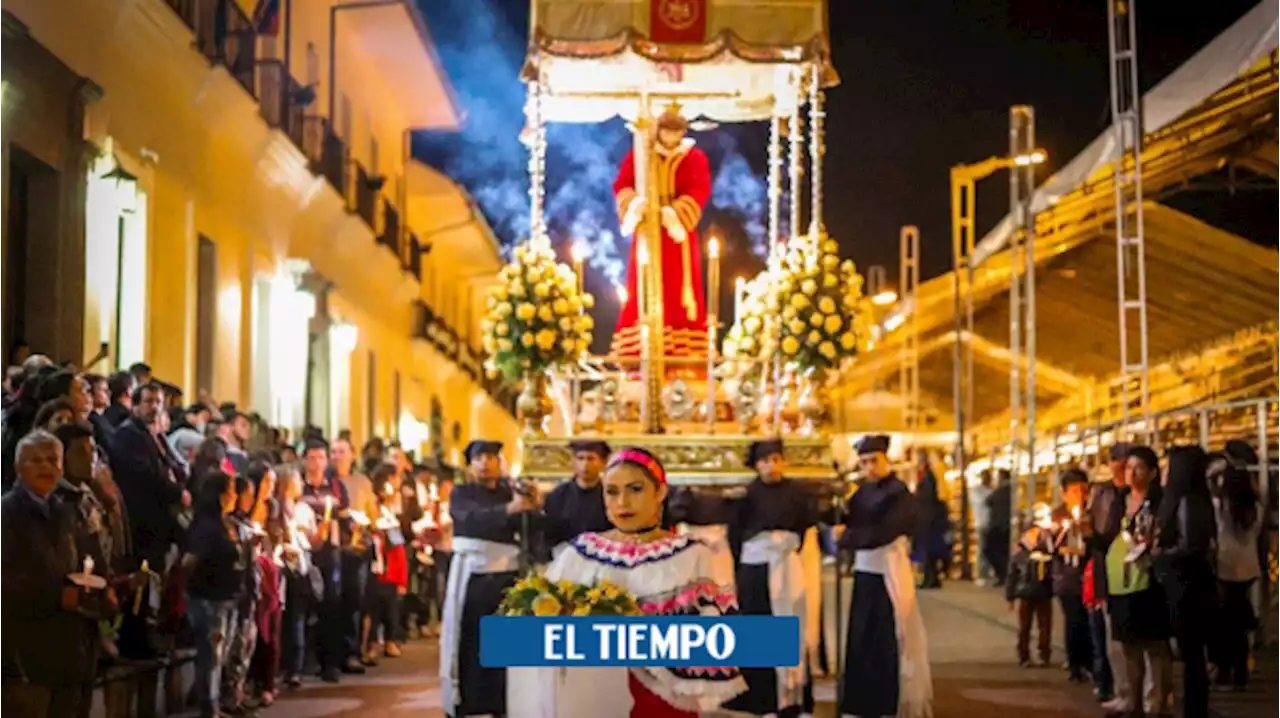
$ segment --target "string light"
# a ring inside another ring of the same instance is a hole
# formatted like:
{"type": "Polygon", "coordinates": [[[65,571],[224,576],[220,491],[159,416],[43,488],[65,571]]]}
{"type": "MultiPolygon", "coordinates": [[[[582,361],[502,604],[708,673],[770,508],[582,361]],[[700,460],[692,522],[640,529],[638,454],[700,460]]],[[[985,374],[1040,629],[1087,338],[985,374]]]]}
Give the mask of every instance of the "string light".
{"type": "Polygon", "coordinates": [[[822,164],[824,151],[823,122],[825,115],[822,104],[824,94],[821,89],[822,75],[822,62],[818,59],[810,66],[809,109],[811,128],[811,145],[810,149],[812,170],[811,171],[811,227],[812,239],[816,243],[823,226],[822,164]]]}
{"type": "Polygon", "coordinates": [[[770,130],[770,138],[768,162],[769,235],[770,241],[768,262],[771,267],[777,263],[780,253],[780,227],[781,173],[782,167],[780,129],[781,118],[775,114],[771,117],[770,130]]]}
{"type": "Polygon", "coordinates": [[[530,242],[531,246],[541,249],[549,249],[549,237],[547,236],[544,213],[546,132],[542,116],[542,84],[540,75],[530,82],[527,115],[531,128],[531,135],[529,145],[529,163],[530,187],[529,191],[531,211],[530,242]]]}

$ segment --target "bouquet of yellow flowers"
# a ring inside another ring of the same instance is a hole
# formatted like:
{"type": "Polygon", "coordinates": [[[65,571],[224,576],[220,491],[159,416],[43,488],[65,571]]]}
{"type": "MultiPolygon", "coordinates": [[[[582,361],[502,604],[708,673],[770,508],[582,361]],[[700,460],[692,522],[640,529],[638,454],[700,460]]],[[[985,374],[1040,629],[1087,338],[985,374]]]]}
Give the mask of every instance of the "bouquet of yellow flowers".
{"type": "Polygon", "coordinates": [[[520,580],[507,591],[498,611],[499,615],[514,616],[579,616],[602,615],[618,616],[641,615],[638,603],[630,592],[607,580],[602,580],[591,586],[565,580],[552,583],[540,575],[530,575],[520,580]]]}
{"type": "Polygon", "coordinates": [[[760,372],[760,365],[750,360],[772,356],[776,348],[776,331],[768,331],[772,325],[768,317],[769,300],[774,274],[766,270],[744,284],[745,295],[739,308],[735,323],[726,334],[723,349],[724,358],[736,361],[735,373],[741,376],[750,376],[760,372]]]}
{"type": "Polygon", "coordinates": [[[767,309],[780,318],[776,329],[777,349],[781,351],[783,360],[793,369],[822,371],[839,367],[843,361],[854,357],[871,339],[869,314],[862,310],[862,279],[851,260],[839,260],[837,243],[824,234],[795,239],[778,266],[770,294],[766,299],[767,309]]]}
{"type": "Polygon", "coordinates": [[[526,373],[537,373],[578,360],[585,354],[592,340],[593,318],[585,312],[594,306],[594,296],[579,290],[576,276],[568,266],[558,263],[550,246],[531,243],[514,249],[514,260],[500,270],[497,284],[489,292],[487,314],[481,323],[483,347],[488,356],[485,369],[492,375],[499,373],[513,381],[526,373]]]}

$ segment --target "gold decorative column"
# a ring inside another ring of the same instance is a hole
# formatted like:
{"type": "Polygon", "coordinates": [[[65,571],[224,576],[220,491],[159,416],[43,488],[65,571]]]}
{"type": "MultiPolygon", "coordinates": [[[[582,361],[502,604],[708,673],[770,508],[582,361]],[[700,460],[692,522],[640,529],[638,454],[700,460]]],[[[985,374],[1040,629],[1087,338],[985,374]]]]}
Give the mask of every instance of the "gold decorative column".
{"type": "Polygon", "coordinates": [[[661,400],[661,386],[664,373],[663,356],[662,240],[655,157],[651,147],[654,137],[654,123],[649,105],[650,98],[642,95],[635,125],[634,146],[637,188],[641,188],[641,196],[645,201],[645,215],[637,230],[634,241],[639,242],[648,261],[642,262],[637,290],[640,294],[640,324],[642,332],[642,380],[645,384],[641,406],[641,422],[643,432],[653,434],[662,433],[661,400]]]}

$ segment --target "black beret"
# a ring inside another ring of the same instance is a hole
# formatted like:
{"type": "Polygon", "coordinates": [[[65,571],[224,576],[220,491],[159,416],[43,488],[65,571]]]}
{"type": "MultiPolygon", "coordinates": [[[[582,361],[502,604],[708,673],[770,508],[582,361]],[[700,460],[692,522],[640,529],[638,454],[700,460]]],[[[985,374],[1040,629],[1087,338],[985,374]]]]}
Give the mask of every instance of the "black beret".
{"type": "Polygon", "coordinates": [[[856,450],[859,455],[875,453],[887,453],[890,446],[890,437],[882,434],[864,435],[855,445],[856,450]]]}
{"type": "Polygon", "coordinates": [[[502,442],[480,439],[469,442],[464,450],[464,456],[466,461],[470,463],[475,455],[489,453],[487,454],[499,455],[504,445],[502,442]]]}

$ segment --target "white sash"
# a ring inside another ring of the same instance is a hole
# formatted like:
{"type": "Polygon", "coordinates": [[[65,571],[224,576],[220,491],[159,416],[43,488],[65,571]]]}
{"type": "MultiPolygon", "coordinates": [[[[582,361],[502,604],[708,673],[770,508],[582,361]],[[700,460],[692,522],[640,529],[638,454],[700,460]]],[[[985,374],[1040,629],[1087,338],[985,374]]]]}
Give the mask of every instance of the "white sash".
{"type": "Polygon", "coordinates": [[[794,532],[776,530],[757,534],[743,543],[741,553],[741,563],[745,565],[767,565],[769,570],[768,589],[773,616],[798,616],[801,628],[800,639],[800,665],[793,667],[778,667],[778,709],[803,704],[803,691],[805,679],[806,647],[805,635],[807,611],[804,568],[798,552],[801,545],[800,539],[794,532]]]}
{"type": "Polygon", "coordinates": [[[518,570],[520,550],[518,546],[467,537],[454,537],[453,542],[453,554],[447,580],[441,623],[439,672],[442,703],[448,713],[460,702],[458,652],[464,603],[469,580],[473,574],[496,573],[518,570]]]}
{"type": "Polygon", "coordinates": [[[932,701],[933,695],[926,636],[916,596],[915,578],[909,556],[909,538],[900,537],[893,542],[876,549],[860,550],[855,553],[855,570],[882,575],[894,612],[899,658],[899,703],[898,718],[929,718],[932,714],[932,701]]]}

